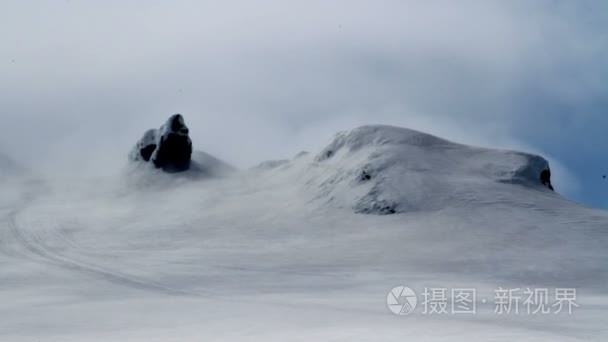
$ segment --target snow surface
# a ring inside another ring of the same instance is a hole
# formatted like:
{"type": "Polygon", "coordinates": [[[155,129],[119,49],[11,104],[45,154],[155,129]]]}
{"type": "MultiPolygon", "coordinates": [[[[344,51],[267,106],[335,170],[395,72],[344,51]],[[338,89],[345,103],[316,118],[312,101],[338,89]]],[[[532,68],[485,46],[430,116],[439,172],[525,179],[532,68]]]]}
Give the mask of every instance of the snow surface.
{"type": "Polygon", "coordinates": [[[192,154],[197,167],[178,175],[169,175],[149,167],[128,167],[120,177],[69,179],[2,179],[0,203],[0,318],[0,341],[85,341],[92,340],[179,341],[385,341],[389,340],[466,341],[603,341],[608,337],[607,253],[608,212],[582,207],[541,186],[537,175],[549,165],[540,157],[517,152],[482,149],[456,144],[412,130],[383,126],[367,126],[339,134],[319,153],[303,153],[291,160],[265,163],[252,169],[239,171],[203,152],[192,154]],[[479,299],[493,300],[493,289],[523,287],[577,287],[579,308],[571,315],[495,315],[491,304],[478,303],[478,315],[429,316],[416,312],[404,317],[393,315],[386,307],[386,294],[395,286],[408,285],[420,294],[424,287],[476,287],[479,299]]]}

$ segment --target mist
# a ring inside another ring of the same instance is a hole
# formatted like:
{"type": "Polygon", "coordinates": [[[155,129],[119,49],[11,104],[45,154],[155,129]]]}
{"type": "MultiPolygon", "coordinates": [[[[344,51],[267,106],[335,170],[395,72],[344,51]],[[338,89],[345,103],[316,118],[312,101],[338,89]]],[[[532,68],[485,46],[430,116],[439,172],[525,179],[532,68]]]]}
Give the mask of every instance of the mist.
{"type": "Polygon", "coordinates": [[[146,129],[158,127],[173,113],[183,114],[190,129],[195,149],[206,151],[239,167],[248,167],[268,159],[290,158],[301,150],[318,150],[335,132],[366,124],[389,124],[421,130],[459,142],[492,147],[518,149],[541,154],[551,160],[557,191],[571,198],[596,206],[607,206],[604,183],[597,185],[608,161],[604,151],[607,101],[608,4],[595,1],[462,1],[457,4],[443,1],[308,1],[304,2],[256,1],[203,2],[199,1],[109,1],[94,3],[79,1],[39,1],[35,4],[4,0],[0,6],[0,75],[0,117],[2,124],[0,151],[50,176],[74,173],[97,175],[112,173],[126,163],[128,151],[146,129]]]}

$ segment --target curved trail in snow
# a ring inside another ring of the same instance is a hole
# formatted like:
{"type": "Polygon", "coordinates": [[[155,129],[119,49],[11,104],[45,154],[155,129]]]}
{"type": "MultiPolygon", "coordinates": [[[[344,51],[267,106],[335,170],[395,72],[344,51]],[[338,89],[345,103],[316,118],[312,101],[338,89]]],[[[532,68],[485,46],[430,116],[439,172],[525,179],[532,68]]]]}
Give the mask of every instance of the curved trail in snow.
{"type": "Polygon", "coordinates": [[[37,261],[104,280],[116,284],[140,290],[150,291],[175,296],[199,296],[201,293],[170,288],[158,283],[148,280],[141,279],[134,276],[111,270],[88,262],[84,262],[61,254],[47,245],[42,237],[29,227],[20,225],[18,218],[21,212],[25,210],[28,204],[32,203],[41,193],[34,195],[28,191],[22,203],[17,205],[8,213],[6,222],[8,226],[7,231],[9,235],[23,250],[19,252],[12,250],[5,245],[0,245],[4,252],[9,255],[17,255],[37,261]]]}

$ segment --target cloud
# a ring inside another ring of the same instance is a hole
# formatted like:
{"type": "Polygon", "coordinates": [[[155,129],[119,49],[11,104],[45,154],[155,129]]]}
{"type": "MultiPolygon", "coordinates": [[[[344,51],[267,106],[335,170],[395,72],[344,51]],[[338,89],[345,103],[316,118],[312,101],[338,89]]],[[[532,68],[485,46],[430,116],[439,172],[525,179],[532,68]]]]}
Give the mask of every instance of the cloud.
{"type": "Polygon", "coordinates": [[[0,92],[3,124],[7,127],[0,141],[23,156],[44,155],[67,166],[84,156],[90,169],[105,172],[122,163],[130,146],[145,129],[161,124],[170,113],[182,112],[192,130],[194,145],[245,167],[266,159],[288,157],[302,149],[312,149],[327,141],[333,132],[368,123],[384,123],[420,129],[462,142],[497,147],[529,146],[535,151],[553,156],[566,172],[579,177],[585,160],[574,156],[570,150],[596,144],[602,135],[588,127],[608,124],[605,114],[606,100],[608,4],[582,1],[460,1],[456,3],[441,1],[230,1],[221,2],[173,1],[38,2],[36,7],[19,1],[4,1],[0,13],[0,72],[3,76],[0,92]],[[573,135],[590,132],[580,143],[573,135]]]}

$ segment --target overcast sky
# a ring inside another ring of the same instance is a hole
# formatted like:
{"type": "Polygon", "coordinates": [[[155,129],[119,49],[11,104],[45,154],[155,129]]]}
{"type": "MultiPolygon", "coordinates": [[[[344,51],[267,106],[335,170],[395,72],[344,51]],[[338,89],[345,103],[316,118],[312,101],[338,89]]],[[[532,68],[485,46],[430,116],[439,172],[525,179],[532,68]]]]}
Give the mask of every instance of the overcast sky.
{"type": "Polygon", "coordinates": [[[328,141],[333,133],[365,124],[382,123],[419,129],[460,142],[491,147],[520,149],[541,154],[552,162],[556,188],[568,197],[595,206],[608,207],[608,181],[601,178],[608,173],[607,137],[608,117],[608,1],[328,1],[76,1],[0,1],[0,115],[2,119],[0,149],[26,162],[40,158],[39,167],[61,172],[74,167],[83,172],[106,172],[124,162],[130,147],[146,129],[159,126],[171,113],[182,113],[191,130],[195,148],[209,152],[243,168],[267,159],[289,158],[304,149],[314,150],[328,141]]]}

